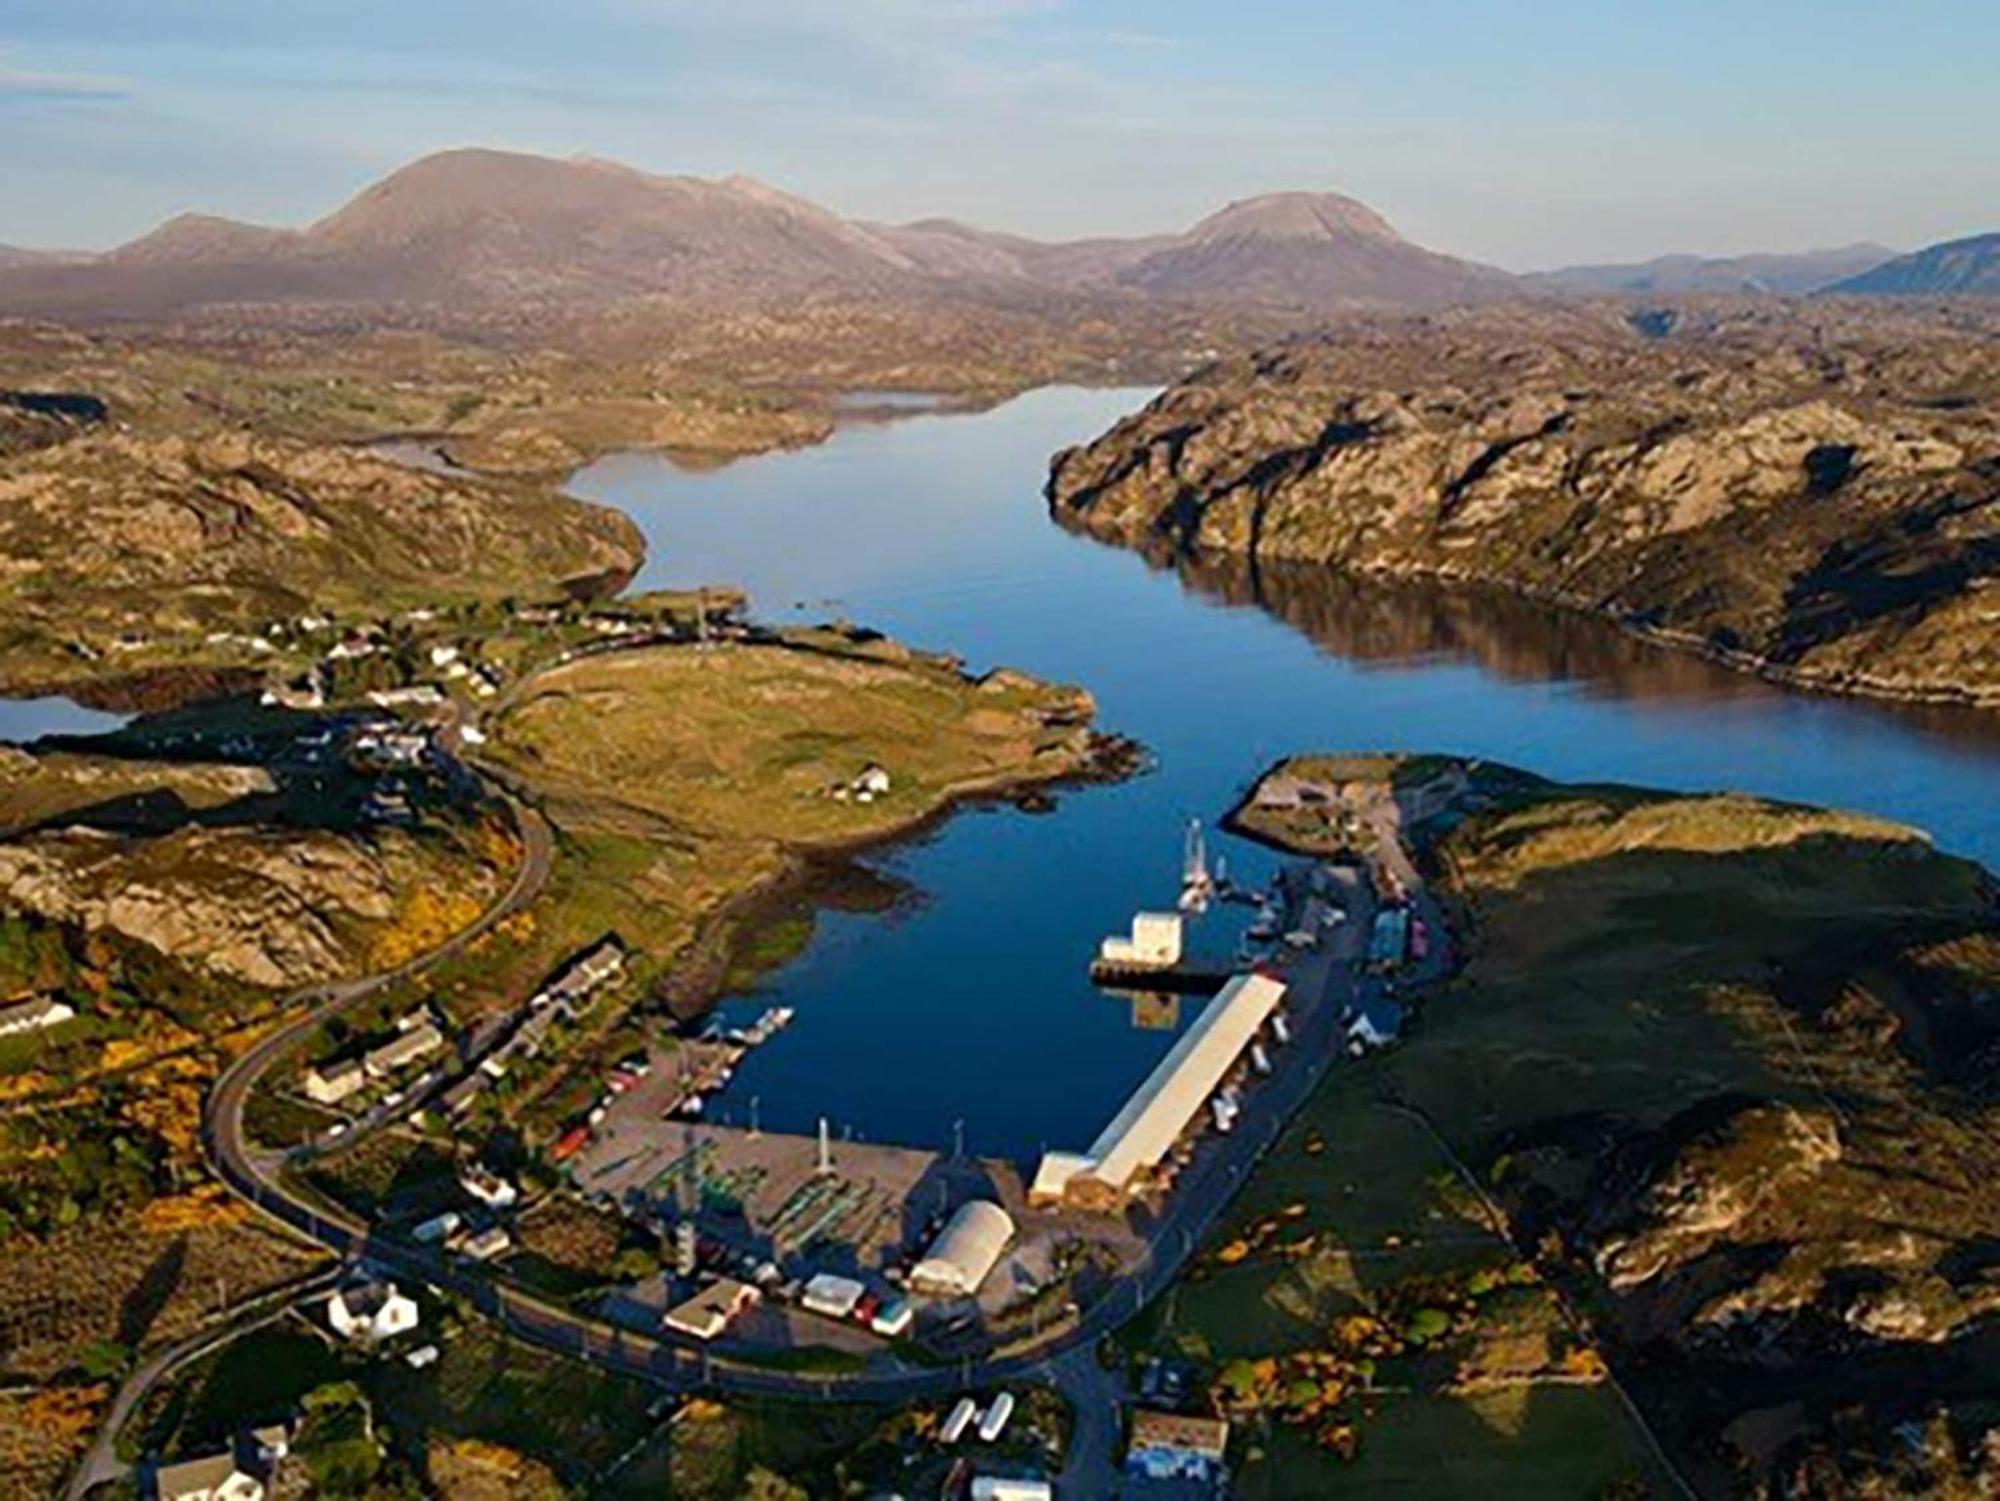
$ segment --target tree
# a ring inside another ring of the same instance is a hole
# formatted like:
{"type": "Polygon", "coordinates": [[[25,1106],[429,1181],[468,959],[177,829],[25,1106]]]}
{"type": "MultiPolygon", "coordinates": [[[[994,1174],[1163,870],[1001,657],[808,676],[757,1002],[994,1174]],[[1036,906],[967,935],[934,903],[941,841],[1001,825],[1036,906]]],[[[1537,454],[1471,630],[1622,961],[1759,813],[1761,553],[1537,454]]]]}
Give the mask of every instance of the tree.
{"type": "Polygon", "coordinates": [[[84,1374],[94,1380],[112,1381],[121,1380],[131,1363],[132,1351],[124,1344],[116,1340],[100,1339],[88,1342],[78,1352],[77,1365],[84,1374]]]}

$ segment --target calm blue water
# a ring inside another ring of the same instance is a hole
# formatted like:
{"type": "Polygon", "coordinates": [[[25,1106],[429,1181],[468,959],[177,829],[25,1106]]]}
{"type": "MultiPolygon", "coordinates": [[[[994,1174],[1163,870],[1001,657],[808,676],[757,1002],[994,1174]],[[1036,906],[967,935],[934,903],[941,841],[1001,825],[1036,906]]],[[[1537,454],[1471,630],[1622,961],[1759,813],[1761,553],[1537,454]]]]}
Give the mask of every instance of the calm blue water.
{"type": "MultiPolygon", "coordinates": [[[[1104,727],[1139,737],[1158,755],[1158,771],[1126,785],[1067,793],[1054,816],[974,811],[876,862],[924,894],[890,917],[828,914],[807,952],[748,1005],[793,1004],[798,1021],[749,1059],[720,1105],[741,1121],[754,1094],[767,1129],[808,1129],[820,1114],[868,1139],[943,1145],[962,1116],[970,1149],[1027,1158],[1046,1145],[1084,1146],[1173,1035],[1135,1027],[1130,1006],[1093,990],[1083,973],[1100,937],[1174,895],[1185,819],[1213,821],[1272,758],[1299,749],[1415,748],[1491,756],[1560,778],[1619,780],[1690,789],[1729,788],[1875,811],[1931,829],[1941,846],[2000,864],[2000,716],[1924,713],[1795,694],[1632,642],[1608,629],[1512,603],[1282,575],[1251,582],[1242,568],[1187,580],[1052,526],[1039,493],[1051,451],[1093,435],[1146,398],[1146,392],[1040,390],[984,415],[932,415],[845,429],[827,445],[692,474],[654,456],[616,456],[582,471],[571,488],[629,511],[652,549],[638,587],[729,581],[749,588],[757,614],[775,620],[848,616],[913,644],[957,650],[974,670],[1004,664],[1090,687],[1104,727]]],[[[1250,847],[1220,839],[1233,867],[1269,868],[1250,847]]]]}
{"type": "Polygon", "coordinates": [[[61,695],[14,699],[0,698],[0,742],[25,743],[50,734],[91,734],[109,732],[124,724],[129,716],[87,708],[61,695]]]}

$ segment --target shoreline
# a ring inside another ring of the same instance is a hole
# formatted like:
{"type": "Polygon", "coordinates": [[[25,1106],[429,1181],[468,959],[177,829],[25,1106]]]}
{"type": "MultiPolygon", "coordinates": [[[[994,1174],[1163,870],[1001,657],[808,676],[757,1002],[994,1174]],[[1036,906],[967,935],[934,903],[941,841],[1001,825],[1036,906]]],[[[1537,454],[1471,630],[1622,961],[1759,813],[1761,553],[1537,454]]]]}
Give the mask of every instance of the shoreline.
{"type": "Polygon", "coordinates": [[[1466,590],[1483,590],[1601,625],[1629,638],[1664,650],[1702,660],[1782,689],[1845,700],[1986,712],[2000,711],[2000,681],[1980,686],[1956,685],[1934,688],[1903,685],[1868,675],[1792,667],[1755,652],[1722,647],[1695,633],[1651,624],[1558,589],[1541,588],[1517,581],[1418,564],[1376,565],[1334,562],[1305,557],[1274,556],[1250,549],[1154,547],[1116,532],[1093,528],[1070,512],[1057,511],[1055,498],[1044,488],[1051,521],[1065,530],[1169,568],[1204,560],[1233,559],[1253,569],[1265,563],[1297,569],[1321,569],[1331,575],[1369,581],[1466,590]]]}

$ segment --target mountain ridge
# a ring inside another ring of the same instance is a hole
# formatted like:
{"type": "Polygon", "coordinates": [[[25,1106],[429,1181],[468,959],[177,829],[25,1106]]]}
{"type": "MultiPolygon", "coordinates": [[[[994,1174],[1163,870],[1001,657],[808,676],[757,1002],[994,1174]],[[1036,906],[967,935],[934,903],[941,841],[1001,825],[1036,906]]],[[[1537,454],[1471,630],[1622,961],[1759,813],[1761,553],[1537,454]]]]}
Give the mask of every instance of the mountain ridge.
{"type": "Polygon", "coordinates": [[[2000,231],[1992,231],[1929,245],[1824,288],[1829,295],[2000,295],[2000,231]]]}
{"type": "Polygon", "coordinates": [[[1900,251],[1867,241],[1847,245],[1815,248],[1797,252],[1759,252],[1717,257],[1682,252],[1658,256],[1637,262],[1584,263],[1524,274],[1523,281],[1536,288],[1575,295],[1649,295],[1724,294],[1806,295],[1898,257],[1900,251]]]}
{"type": "Polygon", "coordinates": [[[828,294],[903,297],[1008,291],[1326,304],[1435,305],[1514,289],[1509,274],[1413,245],[1370,207],[1339,194],[1279,193],[1238,200],[1179,233],[1048,242],[933,217],[898,226],[850,219],[805,198],[739,173],[716,179],[654,173],[597,158],[558,158],[464,147],[408,162],[301,229],[276,228],[199,213],[176,215],[145,235],[105,252],[50,262],[40,258],[0,260],[0,310],[162,316],[216,304],[316,301],[357,304],[537,301],[584,305],[659,296],[740,301],[828,294]]]}

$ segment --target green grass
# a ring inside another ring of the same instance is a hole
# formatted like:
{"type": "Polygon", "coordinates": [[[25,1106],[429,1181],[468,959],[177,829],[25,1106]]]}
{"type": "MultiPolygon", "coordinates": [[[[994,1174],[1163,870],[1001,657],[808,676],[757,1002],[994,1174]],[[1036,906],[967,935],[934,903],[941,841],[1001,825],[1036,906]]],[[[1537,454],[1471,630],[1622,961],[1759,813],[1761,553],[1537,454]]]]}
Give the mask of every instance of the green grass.
{"type": "Polygon", "coordinates": [[[659,1394],[654,1388],[538,1351],[498,1336],[484,1322],[467,1322],[441,1342],[442,1358],[428,1369],[414,1372],[399,1362],[378,1363],[370,1372],[369,1389],[380,1411],[391,1418],[402,1441],[414,1446],[430,1435],[479,1438],[514,1449],[551,1467],[569,1483],[581,1486],[644,1436],[653,1424],[646,1411],[659,1394]]]}
{"type": "Polygon", "coordinates": [[[1544,1388],[1475,1400],[1423,1394],[1384,1395],[1363,1427],[1360,1451],[1351,1463],[1318,1449],[1299,1434],[1281,1430],[1263,1445],[1263,1458],[1240,1465],[1233,1494],[1243,1501],[1308,1501],[1337,1496],[1404,1498],[1408,1501],[1460,1501],[1469,1496],[1501,1501],[1593,1501],[1617,1480],[1638,1479],[1662,1499],[1670,1494],[1638,1455],[1635,1438],[1614,1396],[1606,1388],[1544,1388]]]}

